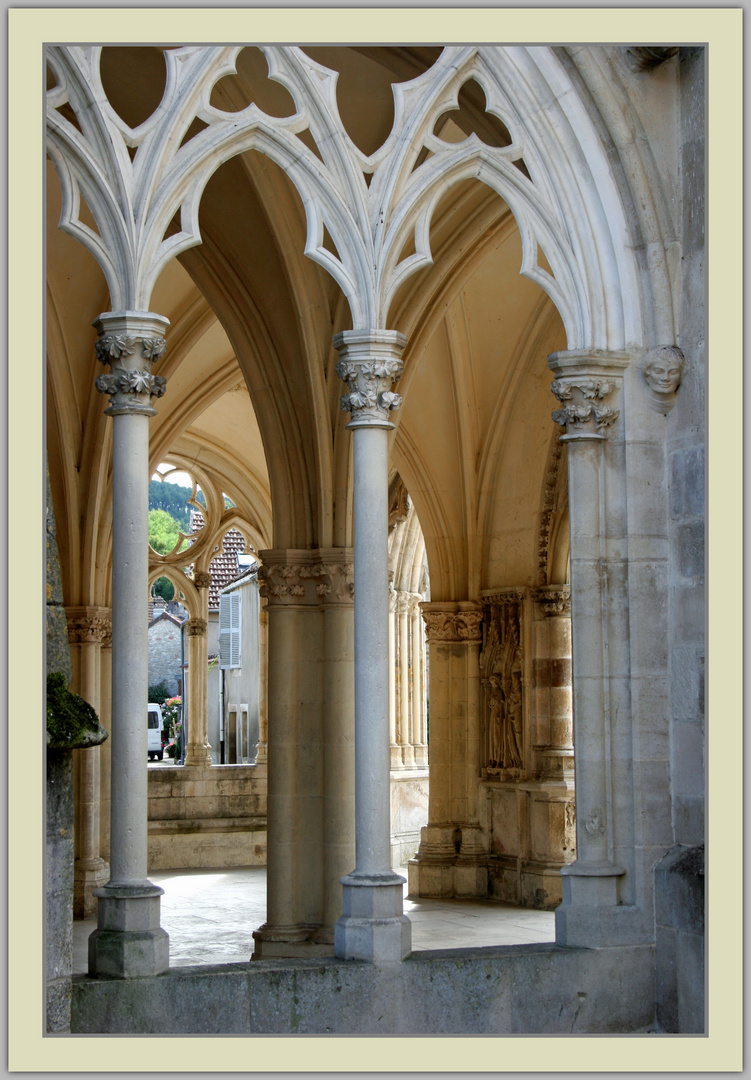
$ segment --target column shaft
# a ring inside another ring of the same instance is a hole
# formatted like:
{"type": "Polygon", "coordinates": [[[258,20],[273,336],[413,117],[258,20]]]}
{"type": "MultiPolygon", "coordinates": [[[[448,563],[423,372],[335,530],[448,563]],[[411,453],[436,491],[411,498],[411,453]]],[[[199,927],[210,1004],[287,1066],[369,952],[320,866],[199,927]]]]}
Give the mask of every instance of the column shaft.
{"type": "Polygon", "coordinates": [[[155,414],[150,400],[164,392],[165,378],[151,374],[150,365],[164,353],[167,320],[151,313],[120,312],[100,316],[95,324],[100,336],[95,349],[99,360],[110,365],[111,372],[96,379],[97,388],[112,399],[107,413],[113,417],[112,628],[111,779],[110,882],[94,894],[99,898],[97,930],[89,937],[89,974],[132,978],[158,974],[169,968],[169,938],[159,924],[159,898],[163,891],[147,880],[147,716],[148,694],[148,535],[149,417],[155,414]]]}
{"type": "Polygon", "coordinates": [[[113,417],[112,635],[113,639],[112,686],[111,869],[111,884],[141,884],[147,880],[147,771],[146,766],[148,683],[148,626],[145,599],[148,595],[148,415],[122,414],[113,417]]]}
{"type": "Polygon", "coordinates": [[[352,392],[341,399],[342,409],[352,412],[353,448],[354,615],[355,659],[355,799],[356,865],[354,871],[343,878],[343,912],[335,927],[335,954],[341,959],[361,959],[379,963],[396,963],[410,954],[411,932],[409,921],[403,913],[402,879],[390,869],[390,743],[388,523],[388,432],[393,426],[388,419],[389,411],[401,402],[390,388],[403,369],[399,356],[407,340],[395,332],[353,330],[336,336],[333,341],[341,356],[336,372],[347,381],[352,392]]]}

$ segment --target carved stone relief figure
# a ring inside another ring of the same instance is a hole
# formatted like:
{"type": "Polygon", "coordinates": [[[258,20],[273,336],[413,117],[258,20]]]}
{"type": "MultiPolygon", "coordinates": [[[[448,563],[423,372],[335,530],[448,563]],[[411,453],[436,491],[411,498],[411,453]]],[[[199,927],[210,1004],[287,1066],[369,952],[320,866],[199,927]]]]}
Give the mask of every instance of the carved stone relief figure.
{"type": "Polygon", "coordinates": [[[523,745],[523,652],[521,642],[521,606],[517,596],[489,603],[489,625],[481,658],[481,666],[484,672],[483,684],[484,688],[485,750],[484,775],[516,779],[524,768],[523,745]]]}

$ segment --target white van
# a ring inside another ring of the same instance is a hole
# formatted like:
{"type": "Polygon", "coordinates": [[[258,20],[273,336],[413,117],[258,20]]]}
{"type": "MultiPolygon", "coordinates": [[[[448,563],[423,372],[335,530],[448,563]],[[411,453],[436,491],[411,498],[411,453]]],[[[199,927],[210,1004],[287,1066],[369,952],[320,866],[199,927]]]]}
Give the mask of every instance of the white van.
{"type": "Polygon", "coordinates": [[[163,723],[162,713],[160,705],[153,703],[148,703],[148,759],[163,759],[162,731],[163,723]]]}

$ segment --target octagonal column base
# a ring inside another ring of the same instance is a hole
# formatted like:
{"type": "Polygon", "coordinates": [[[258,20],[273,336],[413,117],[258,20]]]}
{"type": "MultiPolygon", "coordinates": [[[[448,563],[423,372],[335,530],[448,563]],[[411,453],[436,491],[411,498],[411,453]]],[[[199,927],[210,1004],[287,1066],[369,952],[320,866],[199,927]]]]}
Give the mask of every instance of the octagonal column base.
{"type": "Polygon", "coordinates": [[[411,924],[407,916],[403,914],[403,890],[404,878],[392,872],[378,874],[350,874],[340,879],[343,889],[343,914],[336,922],[334,930],[334,949],[336,958],[365,960],[377,964],[399,963],[411,955],[411,924]]]}
{"type": "Polygon", "coordinates": [[[164,890],[147,882],[136,885],[108,886],[95,890],[94,894],[98,899],[98,926],[88,939],[88,968],[90,977],[135,978],[162,974],[169,969],[169,936],[160,926],[160,897],[164,890]]]}

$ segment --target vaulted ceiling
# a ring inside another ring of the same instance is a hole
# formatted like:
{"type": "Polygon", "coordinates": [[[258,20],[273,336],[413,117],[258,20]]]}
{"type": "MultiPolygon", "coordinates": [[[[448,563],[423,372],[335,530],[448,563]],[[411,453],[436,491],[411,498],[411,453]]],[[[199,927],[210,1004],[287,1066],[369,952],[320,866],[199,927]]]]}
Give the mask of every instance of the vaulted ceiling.
{"type": "MultiPolygon", "coordinates": [[[[304,255],[306,223],[302,200],[282,169],[254,150],[223,164],[207,185],[200,207],[201,244],[169,263],[157,282],[150,307],[169,318],[168,352],[155,370],[169,381],[151,424],[151,467],[168,458],[200,464],[230,496],[264,545],[280,548],[351,545],[351,437],[338,401],[345,388],[336,375],[332,335],[351,326],[350,311],[335,280],[304,255]]],[[[505,202],[478,181],[466,180],[449,190],[435,212],[430,233],[434,265],[404,283],[391,306],[388,326],[408,336],[390,457],[410,492],[424,532],[433,599],[465,599],[492,585],[537,583],[541,517],[558,430],[552,422],[547,354],[566,347],[561,318],[540,287],[520,275],[522,252],[519,230],[505,202]]],[[[105,280],[94,259],[77,241],[57,230],[61,193],[54,168],[49,164],[47,198],[48,320],[48,453],[68,603],[106,603],[111,520],[109,515],[110,439],[105,399],[93,389],[97,372],[92,321],[110,307],[105,280]]],[[[386,138],[393,121],[392,82],[414,78],[429,67],[440,50],[424,48],[309,49],[311,58],[340,72],[337,95],[342,122],[356,145],[369,154],[386,138]]],[[[103,49],[102,78],[113,105],[130,124],[144,119],[159,101],[164,80],[160,48],[103,49]]],[[[254,101],[272,115],[288,115],[287,90],[269,80],[261,51],[249,48],[240,53],[237,74],[218,83],[211,102],[234,111],[254,101]]],[[[483,91],[473,82],[463,89],[459,108],[441,119],[436,131],[449,142],[472,133],[496,146],[509,138],[502,124],[485,112],[483,91]]]]}

